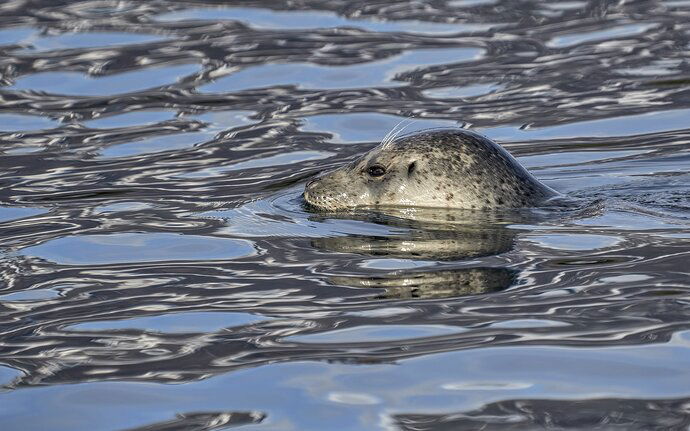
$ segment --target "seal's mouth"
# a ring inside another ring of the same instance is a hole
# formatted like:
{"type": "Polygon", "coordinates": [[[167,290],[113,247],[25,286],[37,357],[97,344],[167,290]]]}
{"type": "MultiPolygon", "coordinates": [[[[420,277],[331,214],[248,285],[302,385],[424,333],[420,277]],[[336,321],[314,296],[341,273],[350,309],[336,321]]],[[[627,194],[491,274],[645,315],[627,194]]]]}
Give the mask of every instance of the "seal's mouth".
{"type": "Polygon", "coordinates": [[[315,197],[313,191],[318,183],[318,178],[314,178],[306,182],[302,196],[304,203],[304,205],[307,210],[318,211],[324,211],[328,210],[327,206],[323,205],[321,202],[324,198],[315,197]]]}
{"type": "Polygon", "coordinates": [[[315,212],[337,212],[351,210],[347,205],[343,205],[343,202],[331,194],[320,192],[318,188],[319,183],[318,178],[307,183],[302,196],[305,209],[315,212]]]}
{"type": "Polygon", "coordinates": [[[313,210],[321,212],[337,212],[350,211],[361,206],[361,197],[353,192],[357,185],[353,182],[347,182],[342,178],[337,175],[333,175],[323,174],[315,177],[306,182],[302,196],[305,203],[313,210]]]}
{"type": "Polygon", "coordinates": [[[302,195],[303,200],[305,209],[312,211],[320,212],[331,211],[335,209],[327,204],[328,200],[324,199],[317,199],[312,196],[306,188],[302,195]]]}
{"type": "Polygon", "coordinates": [[[330,210],[334,206],[333,197],[328,193],[324,193],[323,183],[322,183],[320,175],[307,181],[304,188],[303,197],[306,203],[313,209],[325,211],[330,210]]]}

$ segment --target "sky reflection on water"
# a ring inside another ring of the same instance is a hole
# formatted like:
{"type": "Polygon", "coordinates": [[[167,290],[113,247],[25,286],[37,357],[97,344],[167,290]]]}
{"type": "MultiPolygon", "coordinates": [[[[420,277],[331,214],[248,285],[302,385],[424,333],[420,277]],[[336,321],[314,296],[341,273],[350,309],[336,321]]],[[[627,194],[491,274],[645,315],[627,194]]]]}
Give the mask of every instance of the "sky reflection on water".
{"type": "Polygon", "coordinates": [[[45,1],[0,5],[0,358],[0,418],[3,430],[120,430],[137,431],[241,429],[287,430],[540,429],[687,429],[689,321],[688,244],[690,177],[689,35],[683,30],[690,2],[535,2],[494,1],[305,3],[300,11],[265,1],[220,7],[209,1],[106,2],[88,1],[61,4],[45,1]],[[305,206],[301,194],[307,179],[351,161],[392,134],[442,127],[465,127],[500,141],[536,176],[568,197],[567,203],[539,209],[491,212],[406,208],[324,215],[305,206]]]}

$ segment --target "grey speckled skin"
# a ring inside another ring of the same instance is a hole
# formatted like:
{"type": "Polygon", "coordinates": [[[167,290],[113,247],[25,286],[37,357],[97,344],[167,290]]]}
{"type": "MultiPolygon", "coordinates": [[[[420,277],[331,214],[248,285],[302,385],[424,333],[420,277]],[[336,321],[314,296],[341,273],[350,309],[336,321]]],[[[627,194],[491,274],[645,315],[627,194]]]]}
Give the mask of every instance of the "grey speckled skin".
{"type": "Polygon", "coordinates": [[[366,207],[394,206],[478,209],[513,208],[537,206],[547,199],[559,195],[554,190],[542,184],[523,167],[504,149],[486,137],[461,129],[425,131],[399,138],[389,143],[380,145],[356,160],[348,164],[308,182],[305,188],[304,197],[307,203],[322,211],[335,211],[366,207]],[[375,174],[378,166],[386,172],[378,176],[371,174],[373,168],[375,174]]]}

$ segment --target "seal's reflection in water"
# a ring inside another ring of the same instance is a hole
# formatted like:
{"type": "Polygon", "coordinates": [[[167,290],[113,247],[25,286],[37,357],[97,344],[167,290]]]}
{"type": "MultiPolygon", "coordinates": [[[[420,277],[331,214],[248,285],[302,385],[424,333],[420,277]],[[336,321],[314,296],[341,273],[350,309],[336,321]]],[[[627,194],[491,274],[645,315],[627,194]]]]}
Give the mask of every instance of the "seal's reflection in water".
{"type": "Polygon", "coordinates": [[[384,289],[383,293],[374,297],[377,299],[446,298],[495,292],[503,290],[510,286],[515,280],[517,272],[504,268],[494,268],[486,267],[443,271],[419,272],[405,273],[382,277],[331,277],[330,281],[334,284],[351,287],[378,288],[384,289]]]}
{"type": "MultiPolygon", "coordinates": [[[[366,212],[337,215],[333,217],[345,217],[399,228],[400,235],[371,237],[362,235],[341,237],[317,238],[312,241],[312,245],[321,250],[369,255],[389,258],[434,261],[458,261],[501,254],[510,251],[514,243],[515,231],[507,227],[508,223],[523,221],[528,216],[525,211],[516,212],[492,213],[472,211],[423,208],[386,208],[370,213],[366,212]]],[[[434,298],[446,298],[495,292],[503,290],[511,286],[517,278],[517,271],[505,268],[483,266],[454,269],[408,271],[400,270],[381,276],[330,276],[329,283],[342,286],[385,289],[376,299],[434,298]]]]}

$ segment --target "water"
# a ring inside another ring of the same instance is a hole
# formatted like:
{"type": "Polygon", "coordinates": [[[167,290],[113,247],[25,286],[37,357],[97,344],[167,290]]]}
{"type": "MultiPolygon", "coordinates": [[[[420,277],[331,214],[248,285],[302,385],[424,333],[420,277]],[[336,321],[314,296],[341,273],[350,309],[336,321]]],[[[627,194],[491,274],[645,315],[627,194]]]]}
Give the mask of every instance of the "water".
{"type": "Polygon", "coordinates": [[[690,425],[690,210],[690,1],[582,2],[488,0],[409,2],[249,2],[45,1],[0,3],[0,405],[2,430],[242,430],[687,429],[690,425]],[[500,141],[543,182],[578,201],[574,209],[484,213],[415,210],[330,216],[306,212],[299,197],[306,178],[370,150],[403,118],[416,118],[408,131],[430,127],[468,127],[500,141]]]}

